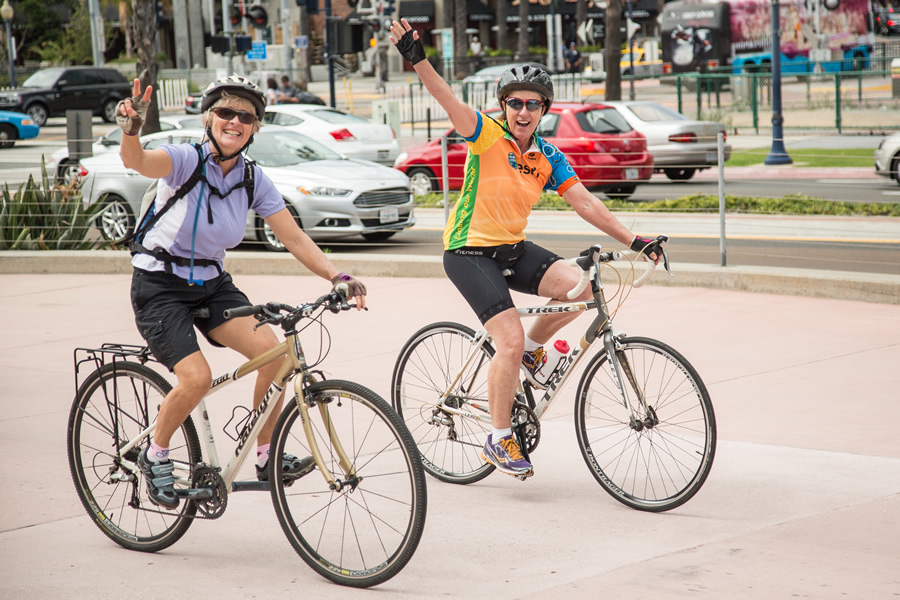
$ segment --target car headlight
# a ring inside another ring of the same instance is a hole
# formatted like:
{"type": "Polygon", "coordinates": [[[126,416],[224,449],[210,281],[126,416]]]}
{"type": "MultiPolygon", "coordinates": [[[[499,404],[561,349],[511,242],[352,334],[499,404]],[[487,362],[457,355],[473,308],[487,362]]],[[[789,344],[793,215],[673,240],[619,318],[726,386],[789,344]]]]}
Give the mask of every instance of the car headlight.
{"type": "Polygon", "coordinates": [[[332,188],[323,186],[298,186],[297,190],[307,195],[313,196],[336,197],[347,196],[351,194],[352,190],[336,188],[332,188]]]}
{"type": "Polygon", "coordinates": [[[0,96],[1,100],[10,103],[20,103],[21,97],[19,93],[11,92],[1,95],[0,96]]]}
{"type": "Polygon", "coordinates": [[[408,153],[404,152],[401,152],[396,158],[394,163],[394,167],[396,167],[402,163],[406,162],[406,161],[408,157],[408,153]]]}

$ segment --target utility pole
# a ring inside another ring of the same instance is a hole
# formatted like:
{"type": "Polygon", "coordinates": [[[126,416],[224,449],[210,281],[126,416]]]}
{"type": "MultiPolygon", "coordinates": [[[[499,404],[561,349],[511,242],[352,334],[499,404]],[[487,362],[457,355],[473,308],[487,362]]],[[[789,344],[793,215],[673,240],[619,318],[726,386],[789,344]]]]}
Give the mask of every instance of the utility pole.
{"type": "Polygon", "coordinates": [[[92,57],[95,66],[103,66],[105,63],[104,55],[105,45],[104,31],[102,17],[99,6],[99,0],[89,0],[88,4],[92,41],[92,57]]]}
{"type": "Polygon", "coordinates": [[[231,3],[230,0],[222,0],[222,13],[223,33],[229,42],[229,49],[226,55],[226,67],[227,75],[230,75],[234,73],[233,66],[234,44],[235,44],[230,17],[231,13],[230,8],[231,3]]]}
{"type": "Polygon", "coordinates": [[[772,118],[772,145],[770,153],[764,161],[764,165],[777,165],[792,164],[792,160],[788,154],[784,145],[783,134],[781,60],[780,35],[780,9],[779,0],[771,0],[772,14],[772,107],[773,111],[772,118]]]}

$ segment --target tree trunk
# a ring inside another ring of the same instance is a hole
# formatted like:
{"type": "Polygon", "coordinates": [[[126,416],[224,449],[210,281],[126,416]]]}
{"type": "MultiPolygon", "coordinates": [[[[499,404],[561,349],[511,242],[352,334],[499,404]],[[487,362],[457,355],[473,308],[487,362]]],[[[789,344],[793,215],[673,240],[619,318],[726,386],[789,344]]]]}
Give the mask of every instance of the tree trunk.
{"type": "Polygon", "coordinates": [[[127,2],[121,1],[123,2],[119,2],[118,10],[121,30],[123,31],[125,38],[125,49],[127,58],[133,58],[133,45],[132,26],[127,2]]]}
{"type": "Polygon", "coordinates": [[[621,100],[621,73],[620,69],[621,53],[621,38],[620,29],[622,21],[623,0],[608,0],[607,4],[605,24],[605,38],[604,42],[606,74],[605,91],[605,99],[609,101],[616,100],[621,100]]]}
{"type": "Polygon", "coordinates": [[[467,54],[468,43],[465,31],[467,27],[468,18],[467,13],[467,4],[466,0],[454,0],[455,15],[453,28],[454,30],[454,53],[457,58],[455,62],[456,68],[455,79],[460,80],[468,74],[462,67],[466,64],[465,58],[467,54]]]}
{"type": "Polygon", "coordinates": [[[524,60],[528,54],[529,42],[529,33],[528,35],[530,7],[529,0],[519,0],[518,12],[519,16],[519,32],[517,48],[517,57],[519,61],[524,60]]]}
{"type": "Polygon", "coordinates": [[[507,17],[509,8],[508,4],[509,0],[496,0],[496,23],[498,28],[496,38],[496,48],[499,50],[510,50],[507,25],[507,17]]]}
{"type": "Polygon", "coordinates": [[[137,59],[136,69],[140,83],[141,92],[149,85],[153,85],[153,91],[147,117],[142,129],[142,134],[152,133],[160,130],[157,94],[157,86],[158,64],[156,58],[157,37],[156,4],[155,0],[132,0],[134,42],[137,59]]]}

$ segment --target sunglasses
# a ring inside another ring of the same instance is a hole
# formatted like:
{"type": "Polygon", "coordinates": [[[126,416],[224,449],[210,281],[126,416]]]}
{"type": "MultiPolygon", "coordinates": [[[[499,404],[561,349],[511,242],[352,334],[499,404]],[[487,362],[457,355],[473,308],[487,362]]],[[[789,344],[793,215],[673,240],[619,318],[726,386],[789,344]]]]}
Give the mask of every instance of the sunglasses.
{"type": "Polygon", "coordinates": [[[225,107],[217,107],[210,110],[221,119],[227,121],[231,121],[237,116],[241,123],[248,125],[252,125],[257,121],[257,117],[254,113],[246,111],[233,109],[225,107]]]}
{"type": "Polygon", "coordinates": [[[508,97],[505,102],[507,106],[515,111],[520,111],[524,105],[529,112],[536,112],[543,109],[544,103],[539,100],[531,99],[526,101],[515,97],[508,97]]]}

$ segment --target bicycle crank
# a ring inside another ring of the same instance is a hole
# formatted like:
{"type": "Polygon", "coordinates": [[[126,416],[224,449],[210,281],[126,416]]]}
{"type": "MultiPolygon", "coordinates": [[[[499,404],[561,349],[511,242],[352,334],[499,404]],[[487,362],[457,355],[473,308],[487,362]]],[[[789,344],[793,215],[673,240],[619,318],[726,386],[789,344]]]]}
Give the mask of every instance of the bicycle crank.
{"type": "Polygon", "coordinates": [[[176,489],[176,494],[186,496],[189,500],[193,500],[199,513],[208,519],[217,519],[224,513],[227,506],[227,490],[224,481],[216,470],[206,465],[196,465],[193,470],[192,483],[192,489],[188,490],[176,489]]]}
{"type": "Polygon", "coordinates": [[[513,406],[511,417],[512,427],[525,458],[529,461],[529,456],[536,448],[540,440],[540,424],[536,415],[526,404],[516,401],[513,406]]]}

